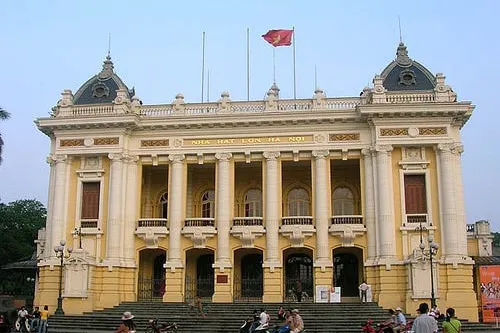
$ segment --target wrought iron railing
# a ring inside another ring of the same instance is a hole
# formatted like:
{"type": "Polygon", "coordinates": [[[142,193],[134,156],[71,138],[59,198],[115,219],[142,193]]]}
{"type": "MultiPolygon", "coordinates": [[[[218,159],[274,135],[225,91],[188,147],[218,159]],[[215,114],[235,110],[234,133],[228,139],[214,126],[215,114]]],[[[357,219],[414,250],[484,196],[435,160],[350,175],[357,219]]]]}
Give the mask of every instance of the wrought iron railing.
{"type": "Polygon", "coordinates": [[[427,223],[428,221],[428,215],[426,214],[406,214],[406,222],[409,223],[427,223]]]}
{"type": "Polygon", "coordinates": [[[81,228],[97,228],[98,226],[98,220],[96,219],[82,219],[81,218],[80,223],[81,228]]]}
{"type": "Polygon", "coordinates": [[[342,215],[340,216],[332,216],[331,219],[331,224],[333,225],[346,224],[363,224],[363,216],[361,215],[342,215]]]}
{"type": "Polygon", "coordinates": [[[286,217],[282,217],[282,225],[312,225],[313,223],[313,217],[311,216],[290,216],[286,217]]]}
{"type": "Polygon", "coordinates": [[[137,226],[140,227],[167,227],[167,224],[168,220],[164,218],[142,218],[138,220],[138,222],[137,226]]]}
{"type": "Polygon", "coordinates": [[[187,227],[214,227],[215,225],[214,218],[188,218],[184,220],[186,221],[185,222],[184,226],[187,227]]]}
{"type": "Polygon", "coordinates": [[[203,302],[211,302],[214,291],[214,276],[200,277],[191,277],[187,276],[185,280],[185,302],[192,302],[196,296],[200,296],[203,302]]]}
{"type": "Polygon", "coordinates": [[[139,277],[138,284],[138,300],[143,301],[147,300],[150,301],[162,301],[165,290],[165,279],[156,279],[149,277],[139,277]]]}
{"type": "MultiPolygon", "coordinates": [[[[297,278],[289,277],[285,277],[284,285],[283,302],[298,302],[298,297],[296,288],[297,282],[297,278]]],[[[312,277],[309,278],[300,280],[302,289],[301,296],[301,302],[314,302],[314,282],[312,277]]]]}
{"type": "Polygon", "coordinates": [[[236,217],[234,218],[233,219],[233,226],[262,226],[263,224],[263,218],[261,217],[236,217]]]}
{"type": "Polygon", "coordinates": [[[233,300],[240,302],[261,302],[263,294],[263,281],[262,277],[246,277],[242,278],[238,276],[234,276],[234,281],[233,300]]]}

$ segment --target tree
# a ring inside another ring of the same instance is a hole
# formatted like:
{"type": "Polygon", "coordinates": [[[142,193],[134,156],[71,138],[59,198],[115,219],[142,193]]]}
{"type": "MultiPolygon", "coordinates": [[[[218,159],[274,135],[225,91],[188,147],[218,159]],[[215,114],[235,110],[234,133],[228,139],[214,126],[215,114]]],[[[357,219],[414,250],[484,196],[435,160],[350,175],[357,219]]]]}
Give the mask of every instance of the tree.
{"type": "Polygon", "coordinates": [[[46,209],[42,203],[36,200],[18,200],[8,204],[0,203],[0,266],[23,259],[29,258],[34,252],[36,248],[34,241],[37,237],[37,231],[45,225],[46,215],[46,209]]]}
{"type": "MultiPolygon", "coordinates": [[[[5,120],[9,118],[10,118],[10,113],[6,111],[2,108],[0,106],[0,120],[5,120]]],[[[0,132],[0,165],[2,161],[2,148],[4,144],[2,137],[0,132]]]]}

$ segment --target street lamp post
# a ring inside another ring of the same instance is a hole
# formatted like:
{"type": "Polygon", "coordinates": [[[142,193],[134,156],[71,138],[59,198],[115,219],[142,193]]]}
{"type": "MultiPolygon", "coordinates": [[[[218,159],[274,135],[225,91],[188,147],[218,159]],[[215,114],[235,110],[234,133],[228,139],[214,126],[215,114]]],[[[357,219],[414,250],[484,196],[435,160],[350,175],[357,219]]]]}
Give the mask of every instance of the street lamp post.
{"type": "MultiPolygon", "coordinates": [[[[433,262],[433,257],[436,256],[437,252],[439,248],[439,245],[433,241],[433,238],[430,234],[428,238],[429,248],[428,253],[430,261],[430,271],[431,277],[430,275],[431,289],[431,308],[435,308],[436,304],[434,285],[433,262]]],[[[421,237],[421,241],[419,246],[424,256],[426,255],[425,250],[426,246],[423,242],[422,239],[422,235],[421,237]]]]}
{"type": "MultiPolygon", "coordinates": [[[[59,286],[58,299],[57,310],[56,308],[55,314],[60,315],[64,315],[64,312],[62,306],[62,281],[63,269],[65,254],[64,256],[64,251],[66,243],[66,241],[65,240],[61,240],[59,245],[54,247],[54,250],[56,254],[56,257],[60,258],[59,286]]],[[[68,255],[70,255],[72,251],[72,247],[67,249],[68,255]]]]}

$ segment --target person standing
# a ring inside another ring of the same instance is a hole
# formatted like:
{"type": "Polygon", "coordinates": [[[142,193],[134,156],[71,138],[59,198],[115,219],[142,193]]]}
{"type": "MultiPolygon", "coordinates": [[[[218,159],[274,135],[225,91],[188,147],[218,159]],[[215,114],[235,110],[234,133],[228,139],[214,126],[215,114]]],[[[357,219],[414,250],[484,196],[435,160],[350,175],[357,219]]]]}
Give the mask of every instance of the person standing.
{"type": "Polygon", "coordinates": [[[369,286],[364,280],[361,285],[360,284],[358,288],[360,292],[360,298],[361,302],[367,302],[367,291],[369,287],[369,286]]]}
{"type": "Polygon", "coordinates": [[[32,314],[33,320],[32,318],[31,326],[31,330],[39,332],[38,331],[40,323],[40,313],[38,305],[37,307],[36,305],[32,314]]]}
{"type": "Polygon", "coordinates": [[[428,314],[429,310],[429,307],[427,303],[421,303],[416,311],[420,314],[414,321],[411,330],[415,333],[433,333],[438,331],[437,321],[432,317],[428,314]]]}
{"type": "Polygon", "coordinates": [[[295,289],[296,297],[298,302],[301,302],[302,298],[302,284],[300,280],[301,279],[297,279],[295,285],[295,289]]]}
{"type": "Polygon", "coordinates": [[[452,308],[448,308],[446,311],[446,318],[444,322],[442,324],[443,332],[446,333],[461,333],[461,322],[456,318],[455,314],[455,310],[452,308]]]}
{"type": "Polygon", "coordinates": [[[47,322],[49,313],[48,309],[48,305],[45,305],[43,309],[43,310],[40,311],[40,324],[38,328],[38,333],[46,333],[47,331],[47,322]]]}

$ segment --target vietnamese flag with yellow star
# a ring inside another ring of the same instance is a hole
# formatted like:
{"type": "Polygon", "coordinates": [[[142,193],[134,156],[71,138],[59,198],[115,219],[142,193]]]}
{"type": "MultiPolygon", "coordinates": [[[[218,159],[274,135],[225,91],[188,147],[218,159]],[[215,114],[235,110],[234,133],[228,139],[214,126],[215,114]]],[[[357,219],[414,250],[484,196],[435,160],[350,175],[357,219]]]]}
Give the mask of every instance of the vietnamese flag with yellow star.
{"type": "Polygon", "coordinates": [[[292,44],[292,42],[293,30],[280,29],[278,30],[270,30],[265,34],[261,36],[269,43],[275,47],[280,46],[288,46],[292,44]]]}

